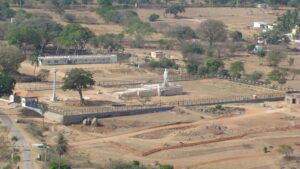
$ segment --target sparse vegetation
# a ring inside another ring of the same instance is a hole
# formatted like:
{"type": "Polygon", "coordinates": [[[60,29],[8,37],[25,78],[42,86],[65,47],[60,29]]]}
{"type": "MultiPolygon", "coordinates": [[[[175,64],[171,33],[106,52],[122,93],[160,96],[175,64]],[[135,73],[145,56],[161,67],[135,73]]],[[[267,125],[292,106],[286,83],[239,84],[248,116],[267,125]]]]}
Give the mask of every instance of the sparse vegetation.
{"type": "Polygon", "coordinates": [[[281,144],[283,145],[279,145],[278,151],[279,153],[284,155],[285,158],[289,159],[293,153],[294,152],[294,148],[293,150],[292,146],[285,144],[281,144]]]}
{"type": "Polygon", "coordinates": [[[154,22],[158,20],[160,16],[157,14],[151,14],[149,17],[149,21],[154,22]]]}

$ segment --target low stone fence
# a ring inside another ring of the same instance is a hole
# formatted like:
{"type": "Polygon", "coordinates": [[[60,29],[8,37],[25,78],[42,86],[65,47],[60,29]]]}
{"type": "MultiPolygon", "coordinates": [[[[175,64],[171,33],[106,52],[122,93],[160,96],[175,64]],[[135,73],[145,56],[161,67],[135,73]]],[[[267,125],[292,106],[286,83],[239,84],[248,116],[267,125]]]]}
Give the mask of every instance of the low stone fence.
{"type": "MultiPolygon", "coordinates": [[[[37,91],[41,91],[52,90],[53,88],[53,84],[52,82],[48,82],[40,83],[35,82],[33,83],[17,83],[17,86],[15,88],[16,90],[20,90],[37,91]]],[[[62,87],[62,83],[56,83],[56,89],[60,89],[62,87]]]]}
{"type": "Polygon", "coordinates": [[[47,118],[66,125],[71,124],[77,123],[81,123],[84,119],[89,118],[105,118],[119,116],[137,115],[142,114],[160,112],[170,110],[174,108],[174,106],[162,106],[152,105],[150,106],[131,106],[115,107],[111,108],[107,107],[99,107],[89,108],[83,109],[69,110],[58,108],[51,108],[48,110],[50,111],[45,114],[46,118],[47,118]]]}
{"type": "MultiPolygon", "coordinates": [[[[282,90],[287,90],[287,89],[276,86],[259,81],[253,81],[245,79],[241,79],[229,76],[215,75],[206,75],[202,76],[198,75],[173,75],[168,77],[168,81],[170,82],[183,81],[191,81],[205,79],[217,78],[218,79],[228,80],[234,82],[250,85],[255,86],[257,86],[270,89],[279,90],[284,91],[282,90]]],[[[162,83],[164,79],[156,79],[150,78],[152,79],[140,80],[127,80],[123,81],[119,80],[101,81],[100,81],[96,84],[103,87],[109,87],[128,86],[136,86],[141,84],[145,84],[162,83]]]]}
{"type": "Polygon", "coordinates": [[[251,95],[245,96],[226,97],[222,98],[211,98],[199,99],[181,100],[167,103],[168,105],[179,106],[186,106],[205,105],[214,105],[221,104],[240,103],[254,103],[268,101],[283,101],[285,97],[285,93],[274,93],[270,94],[266,94],[256,95],[249,96],[251,95]]]}
{"type": "Polygon", "coordinates": [[[176,106],[184,106],[207,105],[227,104],[232,103],[254,103],[268,101],[283,101],[285,94],[283,93],[274,93],[272,94],[267,94],[247,96],[242,96],[219,98],[196,99],[190,100],[183,100],[171,102],[167,102],[159,103],[151,105],[129,106],[111,107],[93,107],[71,108],[49,107],[49,112],[46,113],[45,116],[47,118],[63,124],[81,123],[84,119],[89,118],[104,118],[120,116],[135,115],[150,113],[161,112],[171,110],[176,106]]]}

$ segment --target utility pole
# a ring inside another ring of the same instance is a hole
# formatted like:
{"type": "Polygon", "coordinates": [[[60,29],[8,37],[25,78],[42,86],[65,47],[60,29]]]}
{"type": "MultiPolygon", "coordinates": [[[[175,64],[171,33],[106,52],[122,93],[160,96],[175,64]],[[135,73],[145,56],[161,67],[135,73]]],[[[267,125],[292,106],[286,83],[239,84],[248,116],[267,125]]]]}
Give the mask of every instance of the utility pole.
{"type": "Polygon", "coordinates": [[[53,89],[51,101],[54,102],[57,100],[56,93],[56,72],[57,72],[56,68],[54,68],[54,72],[53,83],[53,89]]]}

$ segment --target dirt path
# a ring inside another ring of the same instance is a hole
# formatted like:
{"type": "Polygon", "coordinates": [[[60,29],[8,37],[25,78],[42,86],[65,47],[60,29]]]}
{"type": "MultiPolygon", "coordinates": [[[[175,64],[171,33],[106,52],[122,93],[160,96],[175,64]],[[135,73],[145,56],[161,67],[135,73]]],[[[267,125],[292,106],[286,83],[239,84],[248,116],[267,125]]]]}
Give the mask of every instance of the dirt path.
{"type": "Polygon", "coordinates": [[[21,156],[21,169],[33,169],[33,166],[32,155],[30,147],[28,143],[24,138],[20,131],[19,131],[15,125],[8,116],[4,113],[0,111],[0,118],[4,125],[8,127],[10,129],[9,132],[11,137],[15,136],[18,138],[17,145],[19,148],[20,146],[21,156]]]}

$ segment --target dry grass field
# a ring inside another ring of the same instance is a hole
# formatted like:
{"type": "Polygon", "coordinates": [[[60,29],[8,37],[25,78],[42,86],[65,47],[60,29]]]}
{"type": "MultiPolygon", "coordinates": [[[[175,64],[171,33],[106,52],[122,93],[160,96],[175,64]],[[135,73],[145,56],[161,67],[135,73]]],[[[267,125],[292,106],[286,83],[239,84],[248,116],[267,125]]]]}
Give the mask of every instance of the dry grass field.
{"type": "Polygon", "coordinates": [[[207,19],[214,19],[223,21],[227,25],[229,30],[233,31],[238,30],[242,32],[247,37],[252,37],[256,30],[253,29],[253,22],[258,21],[270,23],[273,23],[280,14],[284,13],[286,9],[276,10],[256,8],[226,8],[223,7],[219,8],[188,8],[185,13],[179,14],[179,20],[170,15],[166,16],[164,14],[164,9],[138,9],[137,11],[139,15],[143,20],[148,21],[148,17],[153,13],[156,13],[160,15],[160,18],[158,22],[153,23],[154,26],[161,23],[167,23],[172,26],[177,25],[187,25],[193,28],[197,28],[199,24],[203,21],[207,19]]]}

